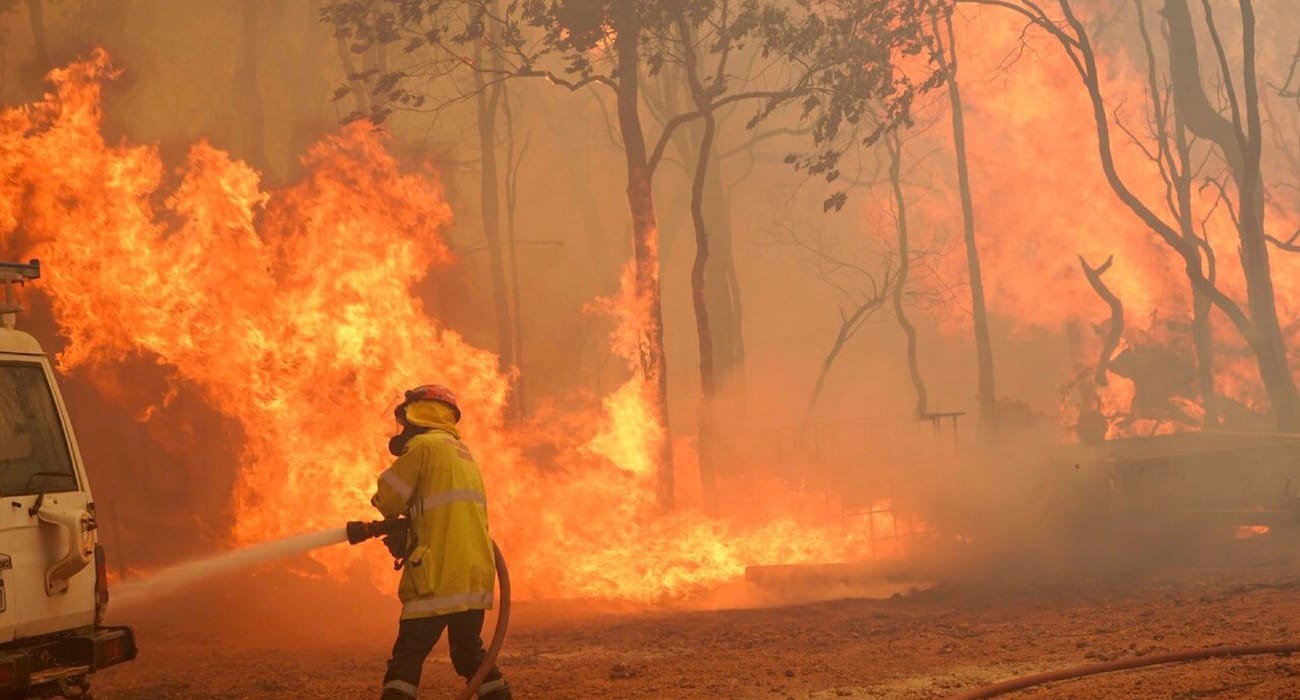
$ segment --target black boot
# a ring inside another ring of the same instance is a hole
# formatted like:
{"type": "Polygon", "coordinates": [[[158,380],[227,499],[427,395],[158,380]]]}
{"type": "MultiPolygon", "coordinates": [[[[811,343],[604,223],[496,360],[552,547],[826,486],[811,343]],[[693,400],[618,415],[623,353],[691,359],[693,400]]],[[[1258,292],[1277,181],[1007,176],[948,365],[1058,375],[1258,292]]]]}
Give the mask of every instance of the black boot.
{"type": "MultiPolygon", "coordinates": [[[[503,679],[499,679],[500,685],[490,690],[485,694],[478,694],[479,700],[513,700],[513,696],[511,690],[503,679]]],[[[479,688],[481,693],[482,687],[479,688]]]]}

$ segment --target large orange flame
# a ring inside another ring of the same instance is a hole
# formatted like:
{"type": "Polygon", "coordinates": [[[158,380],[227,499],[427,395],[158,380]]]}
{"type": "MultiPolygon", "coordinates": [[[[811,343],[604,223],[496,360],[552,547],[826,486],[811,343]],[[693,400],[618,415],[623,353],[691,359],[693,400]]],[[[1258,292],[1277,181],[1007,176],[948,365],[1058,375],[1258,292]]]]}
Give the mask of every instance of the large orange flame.
{"type": "MultiPolygon", "coordinates": [[[[599,596],[643,600],[683,594],[741,575],[745,565],[840,560],[849,538],[787,518],[746,529],[686,511],[662,518],[654,512],[654,445],[665,439],[635,375],[588,416],[560,416],[527,429],[507,429],[503,418],[510,379],[493,354],[468,345],[461,336],[428,317],[411,288],[433,268],[455,262],[439,232],[452,218],[434,174],[403,172],[373,127],[359,122],[319,141],[304,158],[305,179],[282,189],[264,189],[255,170],[203,142],[192,147],[177,184],[170,186],[156,147],[106,144],[100,133],[100,82],[116,74],[103,51],[50,75],[57,92],[34,105],[0,112],[0,246],[42,257],[50,271],[42,286],[70,343],[58,360],[64,369],[143,353],[201,392],[216,409],[238,420],[244,432],[232,540],[244,544],[365,518],[376,473],[387,464],[382,448],[393,424],[380,410],[410,385],[435,380],[457,387],[466,408],[464,433],[481,459],[489,489],[494,535],[510,555],[521,593],[538,596],[599,596]],[[557,457],[539,465],[524,458],[521,444],[548,441],[557,457]]],[[[615,347],[639,318],[626,278],[622,296],[599,305],[620,315],[615,347]]],[[[354,553],[340,549],[320,556],[337,571],[354,553]]]]}

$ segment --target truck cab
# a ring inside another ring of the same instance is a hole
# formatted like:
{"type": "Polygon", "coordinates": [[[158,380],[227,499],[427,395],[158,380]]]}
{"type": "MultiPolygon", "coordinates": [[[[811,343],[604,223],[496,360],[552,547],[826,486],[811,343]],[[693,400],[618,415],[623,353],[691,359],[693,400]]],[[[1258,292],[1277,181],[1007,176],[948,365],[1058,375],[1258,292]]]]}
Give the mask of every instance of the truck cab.
{"type": "Polygon", "coordinates": [[[0,309],[0,698],[49,697],[89,697],[89,675],[105,667],[133,659],[137,653],[134,635],[129,627],[106,627],[101,624],[108,600],[105,552],[98,542],[94,500],[74,434],[48,358],[34,337],[15,328],[19,307],[14,300],[13,287],[40,277],[39,261],[0,264],[0,286],[5,287],[0,309]]]}

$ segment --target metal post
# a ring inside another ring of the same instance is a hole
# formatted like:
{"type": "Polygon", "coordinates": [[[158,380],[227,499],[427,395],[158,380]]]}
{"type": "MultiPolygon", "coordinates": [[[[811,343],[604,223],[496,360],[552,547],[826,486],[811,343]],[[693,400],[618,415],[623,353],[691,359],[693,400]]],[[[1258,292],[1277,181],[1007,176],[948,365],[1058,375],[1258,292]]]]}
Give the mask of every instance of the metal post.
{"type": "Polygon", "coordinates": [[[17,307],[15,303],[12,287],[12,280],[6,278],[2,280],[5,292],[4,304],[0,311],[0,324],[5,328],[13,329],[16,325],[16,315],[17,307]]]}
{"type": "Polygon", "coordinates": [[[22,284],[27,280],[40,278],[40,265],[38,260],[32,260],[28,263],[12,263],[0,262],[0,284],[3,284],[5,292],[3,305],[0,305],[0,325],[6,328],[14,328],[16,324],[16,314],[23,309],[16,302],[13,290],[13,284],[22,284]]]}

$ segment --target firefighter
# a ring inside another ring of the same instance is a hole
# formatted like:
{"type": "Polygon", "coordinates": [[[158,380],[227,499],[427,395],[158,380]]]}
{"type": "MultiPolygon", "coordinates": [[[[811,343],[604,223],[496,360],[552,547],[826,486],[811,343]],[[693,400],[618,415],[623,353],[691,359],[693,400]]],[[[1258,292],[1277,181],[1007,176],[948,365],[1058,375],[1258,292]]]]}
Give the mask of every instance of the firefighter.
{"type": "MultiPolygon", "coordinates": [[[[410,525],[398,595],[403,605],[398,632],[384,680],[382,700],[409,700],[416,697],[423,664],[445,628],[448,635],[450,658],[456,672],[468,680],[476,672],[485,654],[481,634],[485,610],[492,609],[495,574],[494,548],[489,537],[485,490],[478,466],[456,429],[461,416],[454,393],[440,385],[423,385],[405,393],[405,401],[394,410],[400,432],[390,440],[389,450],[397,459],[380,477],[372,503],[387,519],[407,514],[410,525]]],[[[509,700],[512,696],[500,671],[494,667],[477,691],[483,700],[509,700]]]]}

